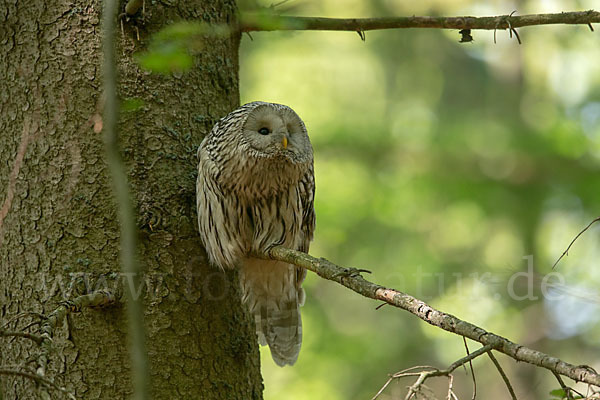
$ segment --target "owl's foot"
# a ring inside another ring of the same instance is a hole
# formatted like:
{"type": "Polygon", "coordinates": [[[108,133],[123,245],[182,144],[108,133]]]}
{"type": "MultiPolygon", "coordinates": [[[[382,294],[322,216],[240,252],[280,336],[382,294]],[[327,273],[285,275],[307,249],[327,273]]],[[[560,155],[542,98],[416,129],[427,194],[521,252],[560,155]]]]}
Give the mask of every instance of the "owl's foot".
{"type": "Polygon", "coordinates": [[[352,267],[348,267],[350,268],[343,268],[343,270],[333,275],[334,278],[340,277],[343,278],[351,278],[359,276],[361,276],[361,273],[371,273],[371,271],[366,269],[360,269],[352,267]]]}

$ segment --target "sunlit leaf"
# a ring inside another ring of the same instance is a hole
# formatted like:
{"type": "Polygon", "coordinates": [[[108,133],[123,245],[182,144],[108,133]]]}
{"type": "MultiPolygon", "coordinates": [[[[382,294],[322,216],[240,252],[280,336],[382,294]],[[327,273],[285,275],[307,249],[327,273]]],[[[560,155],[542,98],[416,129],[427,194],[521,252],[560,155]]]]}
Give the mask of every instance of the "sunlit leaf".
{"type": "Polygon", "coordinates": [[[193,57],[184,49],[171,46],[164,46],[159,49],[139,55],[137,59],[142,67],[151,71],[164,74],[176,71],[182,71],[190,68],[193,64],[193,57]]]}
{"type": "Polygon", "coordinates": [[[224,25],[185,21],[170,25],[155,34],[152,38],[147,51],[137,55],[136,59],[142,67],[153,72],[166,74],[171,72],[184,71],[190,68],[193,64],[193,56],[201,52],[204,45],[204,40],[206,36],[216,37],[225,37],[230,33],[230,29],[224,25]]]}

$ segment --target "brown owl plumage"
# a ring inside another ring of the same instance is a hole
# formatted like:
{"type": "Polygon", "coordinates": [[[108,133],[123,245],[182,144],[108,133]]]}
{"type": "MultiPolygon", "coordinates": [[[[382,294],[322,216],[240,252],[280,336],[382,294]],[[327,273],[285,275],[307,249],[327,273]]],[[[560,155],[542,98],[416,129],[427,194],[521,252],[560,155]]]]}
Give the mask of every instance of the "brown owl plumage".
{"type": "Polygon", "coordinates": [[[212,263],[222,268],[238,268],[244,302],[254,316],[259,342],[263,345],[268,344],[274,361],[281,366],[294,363],[297,359],[302,342],[302,325],[299,307],[304,303],[305,294],[301,286],[307,270],[282,262],[253,258],[252,253],[265,253],[273,246],[280,245],[307,253],[315,226],[314,195],[313,152],[304,123],[292,109],[284,105],[254,101],[242,106],[221,119],[204,139],[198,151],[197,209],[200,235],[212,263]]]}

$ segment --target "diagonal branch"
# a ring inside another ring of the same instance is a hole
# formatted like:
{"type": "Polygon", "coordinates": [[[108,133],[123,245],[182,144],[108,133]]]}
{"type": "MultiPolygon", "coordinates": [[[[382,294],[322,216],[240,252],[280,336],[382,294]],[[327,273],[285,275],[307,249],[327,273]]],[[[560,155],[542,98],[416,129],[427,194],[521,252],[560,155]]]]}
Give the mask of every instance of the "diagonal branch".
{"type": "Polygon", "coordinates": [[[43,339],[41,336],[33,334],[28,332],[14,331],[10,331],[0,330],[0,337],[17,337],[26,338],[30,339],[36,343],[36,344],[41,345],[43,339]]]}
{"type": "Polygon", "coordinates": [[[471,361],[481,355],[491,351],[493,348],[493,344],[488,344],[471,353],[469,353],[464,357],[454,362],[446,369],[428,373],[431,376],[438,376],[447,375],[454,371],[458,367],[463,365],[468,362],[471,363],[471,361]]]}
{"type": "Polygon", "coordinates": [[[20,376],[24,378],[30,379],[41,385],[61,392],[66,395],[71,399],[75,400],[76,399],[73,394],[68,391],[64,388],[58,385],[52,381],[44,377],[37,374],[31,372],[18,370],[19,369],[0,368],[0,375],[5,375],[20,376]]]}
{"type": "Polygon", "coordinates": [[[595,223],[599,221],[600,221],[600,217],[597,217],[588,224],[583,230],[578,233],[568,246],[567,248],[556,261],[551,269],[555,269],[556,266],[564,256],[568,255],[568,253],[570,249],[577,239],[584,233],[595,223]]]}
{"type": "Polygon", "coordinates": [[[517,400],[517,398],[513,388],[507,376],[503,370],[497,359],[495,357],[491,351],[489,351],[488,354],[489,357],[495,366],[502,378],[510,394],[512,400],[517,400]]]}
{"type": "Polygon", "coordinates": [[[274,246],[264,258],[268,258],[286,262],[313,271],[323,278],[334,281],[368,298],[382,301],[411,313],[428,323],[452,333],[466,337],[507,355],[518,361],[523,361],[541,367],[579,382],[583,382],[593,385],[600,386],[600,375],[588,366],[576,366],[538,351],[525,347],[454,316],[435,309],[424,302],[410,295],[393,289],[389,289],[366,280],[353,268],[344,268],[334,264],[323,258],[317,259],[307,254],[280,246],[274,246]]]}
{"type": "Polygon", "coordinates": [[[509,29],[513,32],[515,28],[528,26],[558,24],[580,24],[589,25],[600,22],[600,12],[589,10],[590,11],[556,13],[552,14],[533,14],[518,16],[508,15],[481,17],[464,16],[458,17],[443,17],[421,16],[399,17],[363,18],[332,18],[314,17],[282,16],[267,12],[241,14],[240,19],[240,28],[241,32],[264,31],[301,30],[351,31],[363,32],[369,30],[395,29],[406,28],[430,28],[463,30],[464,29],[482,29],[486,30],[509,29]]]}

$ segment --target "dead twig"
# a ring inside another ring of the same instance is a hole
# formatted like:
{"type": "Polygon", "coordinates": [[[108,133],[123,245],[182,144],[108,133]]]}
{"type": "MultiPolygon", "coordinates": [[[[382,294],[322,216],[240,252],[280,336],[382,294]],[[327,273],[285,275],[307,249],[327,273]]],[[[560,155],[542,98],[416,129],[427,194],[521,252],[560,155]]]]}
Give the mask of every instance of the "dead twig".
{"type": "MultiPolygon", "coordinates": [[[[473,367],[472,362],[472,360],[469,360],[469,364],[473,385],[473,389],[472,400],[475,400],[477,392],[477,384],[473,367]]],[[[468,345],[465,337],[463,337],[463,341],[465,348],[467,356],[468,355],[470,354],[469,351],[468,345]]]]}
{"type": "Polygon", "coordinates": [[[29,339],[33,341],[37,344],[40,345],[43,339],[41,336],[21,331],[0,331],[0,337],[20,337],[29,339]]]}
{"type": "Polygon", "coordinates": [[[74,395],[64,388],[58,385],[52,381],[44,377],[37,374],[31,372],[18,370],[16,369],[0,368],[0,375],[5,375],[20,376],[34,381],[39,384],[48,388],[56,390],[68,396],[71,400],[76,400],[74,395]]]}
{"type": "Polygon", "coordinates": [[[445,376],[449,378],[449,388],[447,398],[450,399],[454,396],[452,389],[453,380],[451,377],[451,373],[457,368],[487,352],[492,350],[492,345],[486,345],[458,360],[453,363],[447,368],[442,370],[429,366],[418,366],[409,368],[392,375],[384,385],[371,400],[377,399],[389,384],[392,380],[407,377],[416,376],[417,378],[415,382],[410,386],[404,400],[408,400],[415,396],[422,388],[426,387],[424,384],[427,379],[434,377],[445,376]],[[423,371],[412,372],[416,369],[426,369],[423,371]]]}
{"type": "Polygon", "coordinates": [[[581,398],[586,398],[588,397],[583,395],[583,394],[576,390],[566,385],[560,375],[557,374],[553,372],[553,374],[559,383],[561,389],[565,392],[565,396],[566,394],[568,400],[574,399],[572,393],[576,393],[581,398]]]}
{"type": "Polygon", "coordinates": [[[488,354],[489,357],[494,364],[501,376],[506,385],[509,392],[512,400],[517,400],[517,398],[513,388],[507,376],[503,370],[495,356],[493,355],[492,351],[489,351],[488,354]]]}
{"type": "Polygon", "coordinates": [[[568,255],[568,252],[577,239],[585,232],[595,223],[599,221],[600,221],[600,217],[597,217],[588,224],[582,231],[578,233],[574,239],[572,240],[567,248],[561,255],[554,264],[552,268],[553,269],[554,269],[561,259],[566,255],[568,255]]]}

